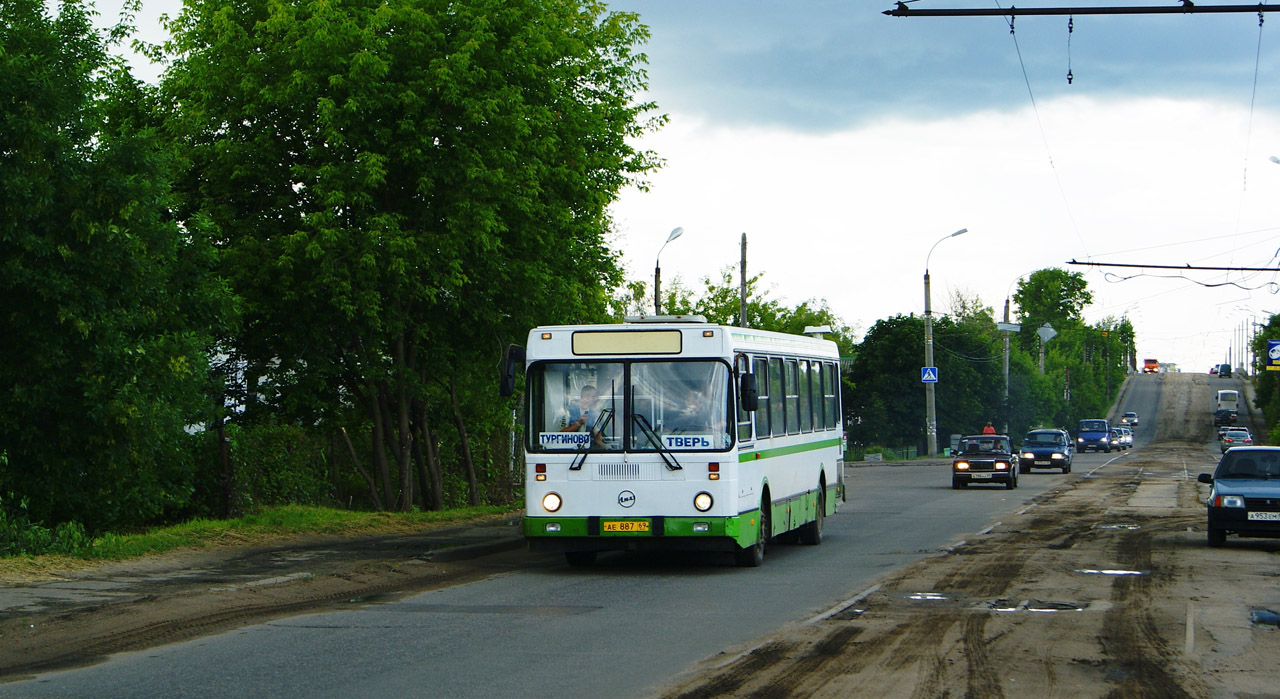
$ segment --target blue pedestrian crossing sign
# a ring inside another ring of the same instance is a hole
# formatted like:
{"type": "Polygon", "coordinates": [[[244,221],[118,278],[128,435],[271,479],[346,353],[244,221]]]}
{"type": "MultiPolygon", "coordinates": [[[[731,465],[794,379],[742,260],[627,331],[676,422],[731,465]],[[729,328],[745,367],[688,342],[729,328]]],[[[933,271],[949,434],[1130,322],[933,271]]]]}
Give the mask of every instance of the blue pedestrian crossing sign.
{"type": "Polygon", "coordinates": [[[938,383],[938,372],[937,367],[922,367],[921,372],[921,381],[924,383],[938,383]]]}
{"type": "Polygon", "coordinates": [[[1280,340],[1267,340],[1267,360],[1265,366],[1265,370],[1280,370],[1280,340]]]}

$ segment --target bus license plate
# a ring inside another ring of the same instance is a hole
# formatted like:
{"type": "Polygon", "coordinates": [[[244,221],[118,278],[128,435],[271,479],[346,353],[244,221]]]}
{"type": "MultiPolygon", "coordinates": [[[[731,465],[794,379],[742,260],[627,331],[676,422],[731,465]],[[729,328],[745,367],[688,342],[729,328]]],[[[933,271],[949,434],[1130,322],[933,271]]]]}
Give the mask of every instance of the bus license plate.
{"type": "Polygon", "coordinates": [[[648,532],[650,523],[647,521],[608,521],[603,523],[603,531],[608,532],[648,532]]]}
{"type": "Polygon", "coordinates": [[[1257,521],[1280,521],[1280,512],[1249,512],[1247,516],[1248,520],[1257,521]]]}
{"type": "Polygon", "coordinates": [[[972,473],[971,476],[972,479],[991,479],[992,475],[991,473],[972,473]]]}

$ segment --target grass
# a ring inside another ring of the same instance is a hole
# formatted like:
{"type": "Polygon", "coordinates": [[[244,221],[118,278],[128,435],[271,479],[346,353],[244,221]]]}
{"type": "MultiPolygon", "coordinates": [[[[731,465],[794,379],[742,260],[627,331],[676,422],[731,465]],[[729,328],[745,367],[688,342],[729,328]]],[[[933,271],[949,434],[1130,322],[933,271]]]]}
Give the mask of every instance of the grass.
{"type": "Polygon", "coordinates": [[[104,561],[116,561],[163,553],[180,549],[195,549],[219,546],[264,544],[301,536],[327,535],[351,537],[419,533],[459,523],[493,519],[512,513],[514,509],[504,506],[480,506],[438,511],[384,512],[356,512],[331,508],[292,505],[268,508],[239,518],[223,520],[196,519],[180,524],[155,528],[139,533],[109,533],[93,538],[89,545],[72,555],[26,555],[0,558],[0,582],[23,582],[55,576],[60,572],[87,567],[104,561]]]}

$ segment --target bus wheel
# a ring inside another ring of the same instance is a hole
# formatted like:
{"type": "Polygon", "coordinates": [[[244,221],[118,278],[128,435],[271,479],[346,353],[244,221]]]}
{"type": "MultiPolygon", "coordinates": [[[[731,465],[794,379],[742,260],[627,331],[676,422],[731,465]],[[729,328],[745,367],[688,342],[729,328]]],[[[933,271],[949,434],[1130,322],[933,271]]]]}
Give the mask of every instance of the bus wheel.
{"type": "Polygon", "coordinates": [[[568,564],[572,567],[584,567],[591,566],[595,562],[597,555],[597,551],[573,551],[565,553],[565,557],[568,564]]]}
{"type": "Polygon", "coordinates": [[[823,526],[825,515],[825,486],[820,482],[817,500],[817,508],[815,520],[803,526],[800,531],[800,540],[802,544],[809,545],[817,545],[821,543],[823,539],[823,526]]]}
{"type": "Polygon", "coordinates": [[[737,565],[745,567],[759,567],[763,562],[765,552],[766,542],[769,537],[770,527],[770,519],[768,499],[762,501],[760,512],[758,538],[755,544],[747,548],[738,550],[735,555],[737,565]]]}

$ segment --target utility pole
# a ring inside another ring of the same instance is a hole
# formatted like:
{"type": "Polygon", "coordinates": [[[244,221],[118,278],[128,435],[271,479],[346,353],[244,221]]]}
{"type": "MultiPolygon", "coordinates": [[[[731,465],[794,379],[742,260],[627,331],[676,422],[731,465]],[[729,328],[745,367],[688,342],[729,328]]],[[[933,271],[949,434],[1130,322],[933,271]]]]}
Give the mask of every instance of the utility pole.
{"type": "Polygon", "coordinates": [[[744,231],[741,236],[740,284],[740,310],[739,325],[744,328],[748,327],[747,318],[747,237],[744,231]]]}

